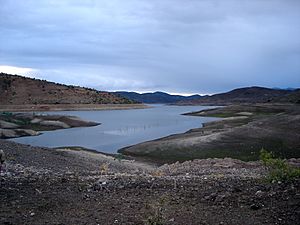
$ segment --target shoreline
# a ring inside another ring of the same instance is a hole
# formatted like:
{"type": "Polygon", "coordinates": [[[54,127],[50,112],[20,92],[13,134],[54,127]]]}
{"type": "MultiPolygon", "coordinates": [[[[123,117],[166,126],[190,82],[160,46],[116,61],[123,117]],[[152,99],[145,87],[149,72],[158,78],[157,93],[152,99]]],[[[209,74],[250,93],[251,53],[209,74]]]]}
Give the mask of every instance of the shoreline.
{"type": "Polygon", "coordinates": [[[49,111],[88,111],[107,110],[118,110],[141,109],[150,108],[150,106],[143,104],[49,104],[33,105],[29,104],[31,105],[1,105],[0,108],[0,112],[10,111],[11,112],[18,112],[49,111]]]}
{"type": "Polygon", "coordinates": [[[173,163],[177,161],[181,162],[194,159],[217,158],[222,158],[227,157],[239,159],[245,161],[256,161],[259,157],[259,151],[263,148],[273,152],[279,157],[284,158],[300,158],[299,150],[300,146],[296,141],[300,136],[300,117],[299,115],[300,105],[287,104],[257,104],[255,105],[235,105],[193,112],[184,114],[190,116],[194,116],[215,117],[220,119],[215,121],[204,123],[203,127],[192,129],[184,133],[176,134],[126,147],[118,150],[118,152],[129,156],[149,158],[160,163],[173,163]]]}
{"type": "Polygon", "coordinates": [[[49,114],[45,115],[25,112],[19,113],[4,112],[0,113],[0,138],[5,139],[21,137],[26,136],[34,136],[41,135],[41,132],[53,130],[74,128],[75,127],[86,127],[97,126],[101,124],[97,122],[87,121],[75,116],[59,115],[51,115],[49,114]]]}

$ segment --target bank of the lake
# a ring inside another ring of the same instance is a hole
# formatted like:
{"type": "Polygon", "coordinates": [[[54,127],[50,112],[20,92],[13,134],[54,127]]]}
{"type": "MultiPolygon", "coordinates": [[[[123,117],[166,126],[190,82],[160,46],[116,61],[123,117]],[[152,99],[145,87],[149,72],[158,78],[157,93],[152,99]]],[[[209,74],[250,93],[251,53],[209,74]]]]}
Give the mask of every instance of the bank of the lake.
{"type": "Polygon", "coordinates": [[[285,158],[300,158],[300,105],[294,104],[253,104],[251,105],[235,105],[213,109],[204,110],[197,112],[185,114],[189,116],[199,117],[217,117],[221,120],[205,123],[202,128],[193,129],[185,133],[177,134],[155,140],[142,143],[121,149],[119,152],[123,154],[139,157],[144,157],[150,160],[162,163],[170,163],[178,161],[183,161],[195,159],[218,158],[230,157],[248,161],[259,159],[259,153],[262,148],[272,151],[278,156],[285,158]]]}
{"type": "Polygon", "coordinates": [[[70,146],[80,146],[88,149],[92,149],[108,153],[117,153],[118,149],[128,146],[174,134],[182,133],[192,129],[201,127],[203,123],[216,120],[216,118],[210,117],[195,117],[180,115],[189,112],[212,108],[214,107],[190,106],[179,106],[157,105],[150,105],[152,106],[144,109],[118,110],[90,111],[71,111],[47,112],[47,114],[76,116],[85,120],[97,122],[102,124],[94,127],[85,127],[43,132],[42,135],[35,137],[25,137],[13,139],[15,142],[37,146],[51,147],[70,146]]]}
{"type": "Polygon", "coordinates": [[[37,113],[18,113],[4,112],[0,112],[0,138],[6,139],[7,138],[16,138],[26,136],[36,136],[41,134],[41,132],[46,131],[62,129],[67,129],[77,127],[88,127],[100,125],[100,123],[89,121],[83,120],[80,118],[75,116],[61,115],[53,115],[37,113]]]}

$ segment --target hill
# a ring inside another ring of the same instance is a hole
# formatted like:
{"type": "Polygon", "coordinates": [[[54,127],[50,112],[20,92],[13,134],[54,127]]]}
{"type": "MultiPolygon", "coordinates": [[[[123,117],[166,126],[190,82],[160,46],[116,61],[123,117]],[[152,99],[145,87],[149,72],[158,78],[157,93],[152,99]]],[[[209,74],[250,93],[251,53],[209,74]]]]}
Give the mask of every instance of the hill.
{"type": "Polygon", "coordinates": [[[296,89],[294,90],[290,93],[286,95],[279,97],[275,99],[277,103],[278,102],[284,102],[295,103],[299,104],[300,102],[300,89],[296,89]]]}
{"type": "Polygon", "coordinates": [[[158,103],[174,103],[179,101],[188,100],[192,100],[197,99],[202,97],[199,95],[184,96],[178,95],[172,95],[167,93],[161,92],[147,93],[139,94],[141,93],[131,92],[120,91],[114,93],[118,94],[118,95],[138,102],[151,104],[158,103]]]}
{"type": "Polygon", "coordinates": [[[0,105],[26,105],[57,104],[130,104],[135,102],[126,98],[118,96],[112,93],[97,90],[93,89],[76,86],[65,85],[47,81],[15,75],[0,73],[0,105]]]}
{"type": "Polygon", "coordinates": [[[191,100],[183,100],[177,103],[183,105],[187,105],[192,104],[190,105],[202,104],[207,105],[211,104],[218,105],[234,104],[249,103],[256,103],[279,102],[296,102],[299,100],[299,94],[294,96],[294,94],[300,89],[294,90],[273,89],[261,87],[246,87],[244,88],[234,89],[234,90],[224,93],[217,94],[209,96],[204,96],[200,98],[191,100]],[[298,100],[297,99],[298,96],[298,100]]]}

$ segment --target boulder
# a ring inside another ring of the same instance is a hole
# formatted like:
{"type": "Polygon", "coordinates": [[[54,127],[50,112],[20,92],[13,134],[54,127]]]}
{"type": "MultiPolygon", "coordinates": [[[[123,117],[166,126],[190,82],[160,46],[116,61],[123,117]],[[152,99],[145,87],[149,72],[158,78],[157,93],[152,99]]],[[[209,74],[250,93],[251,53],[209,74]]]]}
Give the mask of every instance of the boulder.
{"type": "Polygon", "coordinates": [[[31,123],[35,124],[38,123],[39,123],[44,120],[41,119],[39,118],[35,118],[31,120],[31,123]]]}
{"type": "Polygon", "coordinates": [[[28,129],[16,129],[15,131],[19,134],[21,134],[21,136],[35,136],[40,135],[40,133],[36,131],[28,129]]]}

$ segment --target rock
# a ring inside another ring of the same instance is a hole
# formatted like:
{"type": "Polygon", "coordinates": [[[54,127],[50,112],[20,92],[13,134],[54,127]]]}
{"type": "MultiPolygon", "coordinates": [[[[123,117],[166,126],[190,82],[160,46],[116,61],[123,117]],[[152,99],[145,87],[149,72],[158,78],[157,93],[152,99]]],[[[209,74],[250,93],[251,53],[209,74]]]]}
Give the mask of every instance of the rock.
{"type": "Polygon", "coordinates": [[[101,190],[101,191],[105,189],[106,190],[108,190],[107,185],[108,185],[108,181],[104,179],[99,179],[99,180],[95,182],[92,186],[93,190],[96,191],[101,190]]]}
{"type": "Polygon", "coordinates": [[[0,137],[3,138],[14,138],[22,136],[36,136],[40,134],[39,132],[33,130],[27,129],[4,129],[0,128],[0,137]]]}
{"type": "Polygon", "coordinates": [[[9,122],[1,120],[0,121],[0,127],[6,129],[14,129],[19,127],[20,126],[14,123],[9,122]]]}
{"type": "Polygon", "coordinates": [[[13,138],[18,137],[18,136],[14,130],[10,129],[4,129],[0,128],[0,137],[5,138],[13,138]]]}
{"type": "Polygon", "coordinates": [[[261,205],[257,204],[252,204],[250,207],[250,209],[255,210],[257,210],[261,208],[261,205]]]}
{"type": "Polygon", "coordinates": [[[35,118],[30,121],[30,122],[34,124],[39,123],[44,120],[40,119],[41,118],[35,118]]]}
{"type": "Polygon", "coordinates": [[[263,196],[264,194],[264,192],[260,190],[258,190],[255,194],[255,196],[259,197],[259,198],[263,196]]]}
{"type": "Polygon", "coordinates": [[[250,116],[254,114],[250,112],[238,112],[240,113],[236,113],[236,115],[245,116],[250,116]]]}
{"type": "Polygon", "coordinates": [[[71,127],[67,124],[63,122],[59,121],[55,121],[45,120],[46,121],[42,121],[38,124],[46,126],[52,126],[65,128],[69,128],[71,127]]]}
{"type": "Polygon", "coordinates": [[[36,131],[29,129],[16,129],[17,133],[21,133],[21,135],[30,136],[35,136],[40,135],[40,133],[36,131]]]}
{"type": "Polygon", "coordinates": [[[217,195],[216,199],[215,197],[215,202],[221,202],[225,199],[226,195],[217,195]]]}

